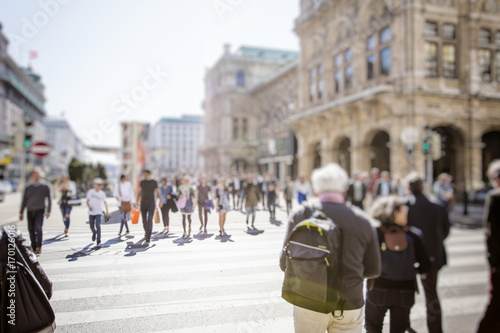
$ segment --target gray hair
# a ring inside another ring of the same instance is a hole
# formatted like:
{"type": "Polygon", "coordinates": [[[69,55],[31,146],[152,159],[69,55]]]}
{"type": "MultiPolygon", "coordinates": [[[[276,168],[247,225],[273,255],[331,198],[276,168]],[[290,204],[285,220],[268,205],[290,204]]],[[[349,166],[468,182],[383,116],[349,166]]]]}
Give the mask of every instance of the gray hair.
{"type": "Polygon", "coordinates": [[[349,178],[345,170],[336,163],[331,163],[325,166],[314,170],[311,177],[313,187],[316,193],[320,194],[326,192],[336,192],[343,193],[347,190],[349,178]]]}
{"type": "Polygon", "coordinates": [[[493,183],[493,181],[495,178],[500,176],[500,159],[495,159],[497,160],[493,160],[489,165],[487,171],[487,175],[491,182],[493,183]]]}
{"type": "Polygon", "coordinates": [[[394,217],[394,212],[404,205],[400,197],[395,195],[391,195],[387,196],[379,197],[374,201],[369,213],[374,219],[379,220],[382,224],[386,225],[390,225],[395,224],[394,217]]]}

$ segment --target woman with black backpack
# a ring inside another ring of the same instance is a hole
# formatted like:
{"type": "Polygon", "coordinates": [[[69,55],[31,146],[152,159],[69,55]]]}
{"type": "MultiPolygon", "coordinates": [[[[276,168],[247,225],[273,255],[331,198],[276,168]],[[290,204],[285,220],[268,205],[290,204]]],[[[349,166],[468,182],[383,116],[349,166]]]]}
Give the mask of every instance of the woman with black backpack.
{"type": "Polygon", "coordinates": [[[368,280],[365,314],[365,325],[367,333],[382,332],[383,323],[386,312],[390,310],[390,333],[405,332],[410,326],[410,312],[415,300],[415,292],[417,288],[416,273],[424,274],[431,268],[431,263],[423,244],[421,231],[414,227],[407,226],[407,208],[398,196],[393,195],[377,198],[370,211],[372,217],[380,221],[381,225],[377,230],[380,246],[382,265],[382,275],[375,279],[368,280]],[[414,267],[418,261],[418,268],[414,267]]]}

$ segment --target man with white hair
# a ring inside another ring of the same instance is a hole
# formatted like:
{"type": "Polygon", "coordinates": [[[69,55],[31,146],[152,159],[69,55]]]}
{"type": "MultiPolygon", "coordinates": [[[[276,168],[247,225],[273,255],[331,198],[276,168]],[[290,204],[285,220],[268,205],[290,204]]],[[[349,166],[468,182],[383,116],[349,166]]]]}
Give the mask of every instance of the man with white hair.
{"type": "Polygon", "coordinates": [[[26,187],[23,195],[19,218],[22,222],[24,215],[24,209],[27,208],[28,229],[30,234],[31,246],[35,254],[41,254],[42,238],[42,230],[44,217],[44,213],[47,219],[50,215],[51,209],[51,195],[49,186],[41,182],[41,170],[37,168],[34,168],[31,174],[31,178],[32,182],[26,187]]]}
{"type": "Polygon", "coordinates": [[[495,160],[488,166],[487,175],[494,189],[489,192],[485,204],[484,226],[486,231],[487,241],[488,260],[491,268],[491,282],[490,301],[485,314],[479,326],[478,333],[497,332],[500,328],[500,238],[500,160],[495,160]]]}
{"type": "MultiPolygon", "coordinates": [[[[320,203],[316,209],[320,210],[336,224],[342,231],[343,236],[342,263],[342,280],[340,291],[345,301],[342,315],[336,316],[331,313],[326,314],[314,311],[294,305],[294,324],[296,333],[323,333],[327,331],[332,332],[338,330],[343,332],[358,333],[362,332],[364,299],[363,294],[363,282],[365,278],[377,278],[381,272],[381,263],[378,239],[375,230],[359,208],[354,210],[344,204],[348,183],[347,173],[338,164],[332,163],[324,167],[314,170],[312,176],[312,182],[315,193],[319,195],[320,203]]],[[[292,214],[289,219],[285,242],[295,225],[312,216],[312,208],[304,206],[292,214]]],[[[282,270],[286,270],[286,253],[282,252],[280,258],[280,266],[282,270]]]]}

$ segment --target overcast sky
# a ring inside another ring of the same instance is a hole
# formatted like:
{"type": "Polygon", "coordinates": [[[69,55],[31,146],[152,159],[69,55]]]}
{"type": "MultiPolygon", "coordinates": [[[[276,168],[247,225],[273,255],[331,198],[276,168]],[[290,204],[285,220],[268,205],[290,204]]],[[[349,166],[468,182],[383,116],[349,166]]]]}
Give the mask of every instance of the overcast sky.
{"type": "Polygon", "coordinates": [[[203,79],[206,67],[211,67],[221,55],[224,43],[231,43],[233,51],[242,45],[298,50],[298,40],[293,31],[293,23],[299,12],[299,0],[105,0],[56,0],[22,1],[0,0],[0,21],[10,42],[9,55],[21,66],[28,65],[30,49],[38,52],[38,58],[32,61],[32,68],[41,75],[46,88],[46,109],[49,115],[59,116],[63,113],[75,131],[85,142],[97,145],[119,146],[119,123],[124,120],[139,120],[155,124],[162,116],[175,117],[184,114],[204,114],[201,105],[204,93],[203,79]]]}

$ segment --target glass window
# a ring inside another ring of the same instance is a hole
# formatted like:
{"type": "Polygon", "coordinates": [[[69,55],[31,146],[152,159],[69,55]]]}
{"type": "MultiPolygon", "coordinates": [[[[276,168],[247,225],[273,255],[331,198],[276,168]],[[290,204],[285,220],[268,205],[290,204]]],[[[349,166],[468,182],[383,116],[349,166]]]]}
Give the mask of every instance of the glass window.
{"type": "Polygon", "coordinates": [[[479,60],[480,72],[481,78],[483,82],[491,82],[491,50],[482,49],[480,50],[479,51],[479,60]]]}
{"type": "Polygon", "coordinates": [[[390,74],[391,62],[391,51],[390,46],[386,48],[382,49],[380,53],[381,71],[380,71],[382,75],[388,75],[390,74]]]}
{"type": "Polygon", "coordinates": [[[242,127],[242,131],[243,139],[247,139],[248,133],[248,122],[246,118],[245,118],[241,121],[243,121],[242,127]]]}
{"type": "Polygon", "coordinates": [[[490,44],[491,42],[491,31],[488,29],[483,29],[480,29],[479,36],[479,42],[482,44],[490,44]]]}
{"type": "Polygon", "coordinates": [[[437,37],[438,35],[438,27],[437,23],[433,22],[426,21],[425,26],[425,36],[428,37],[437,37]]]}
{"type": "Polygon", "coordinates": [[[340,67],[342,64],[342,54],[337,54],[335,57],[335,67],[340,67]]]}
{"type": "Polygon", "coordinates": [[[321,99],[323,95],[324,87],[324,82],[321,78],[321,80],[319,80],[318,85],[318,90],[317,95],[318,93],[318,98],[321,99]]]}
{"type": "Polygon", "coordinates": [[[233,139],[236,140],[238,139],[238,120],[237,118],[233,118],[233,139]]]}
{"type": "Polygon", "coordinates": [[[453,24],[443,24],[442,31],[442,37],[446,39],[454,39],[456,38],[456,34],[455,25],[453,24]]]}
{"type": "Polygon", "coordinates": [[[442,64],[443,76],[449,78],[456,78],[456,49],[455,45],[449,44],[445,44],[443,45],[442,54],[442,64]]]}
{"type": "Polygon", "coordinates": [[[242,71],[238,71],[237,74],[237,85],[242,87],[245,86],[245,79],[244,72],[242,71]]]}
{"type": "Polygon", "coordinates": [[[496,51],[495,58],[495,71],[496,81],[500,83],[500,51],[496,51]]]}
{"type": "Polygon", "coordinates": [[[367,40],[367,44],[366,47],[368,51],[369,51],[373,50],[376,46],[376,39],[375,35],[370,35],[367,40]]]}
{"type": "Polygon", "coordinates": [[[339,92],[341,88],[340,89],[341,79],[341,71],[337,70],[339,71],[336,71],[334,76],[335,80],[335,92],[339,92]]]}
{"type": "Polygon", "coordinates": [[[375,55],[369,55],[367,58],[367,79],[369,80],[374,78],[375,70],[375,64],[376,58],[375,60],[375,55]]]}
{"type": "Polygon", "coordinates": [[[348,63],[352,60],[352,52],[350,48],[348,48],[345,52],[345,62],[348,63]]]}
{"type": "Polygon", "coordinates": [[[438,71],[437,50],[437,43],[431,42],[426,42],[425,45],[425,66],[426,76],[429,77],[437,77],[438,75],[438,71]]]}
{"type": "Polygon", "coordinates": [[[345,88],[348,89],[352,86],[352,66],[350,65],[345,68],[345,88]]]}
{"type": "Polygon", "coordinates": [[[495,38],[495,43],[496,45],[500,45],[500,31],[496,31],[495,38]]]}
{"type": "Polygon", "coordinates": [[[390,27],[387,27],[383,29],[380,34],[380,44],[384,44],[390,41],[391,39],[391,31],[390,27]]]}

